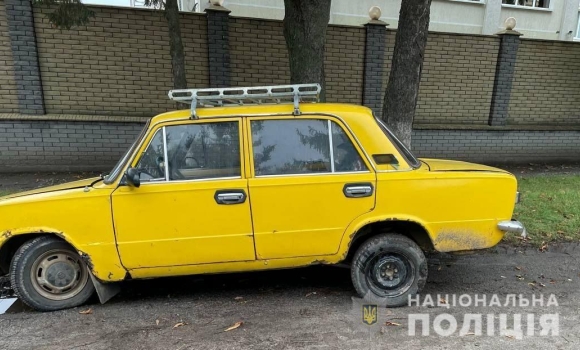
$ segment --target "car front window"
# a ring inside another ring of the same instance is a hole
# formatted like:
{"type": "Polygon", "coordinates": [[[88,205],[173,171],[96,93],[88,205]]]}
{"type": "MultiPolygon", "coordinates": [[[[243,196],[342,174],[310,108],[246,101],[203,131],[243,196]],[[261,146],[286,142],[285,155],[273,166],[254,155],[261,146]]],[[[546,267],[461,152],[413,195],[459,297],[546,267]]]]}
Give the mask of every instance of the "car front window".
{"type": "Polygon", "coordinates": [[[149,119],[136,139],[133,143],[113,168],[109,174],[104,177],[104,184],[110,184],[116,180],[120,173],[131,156],[135,150],[135,149],[144,137],[151,121],[149,119]]]}

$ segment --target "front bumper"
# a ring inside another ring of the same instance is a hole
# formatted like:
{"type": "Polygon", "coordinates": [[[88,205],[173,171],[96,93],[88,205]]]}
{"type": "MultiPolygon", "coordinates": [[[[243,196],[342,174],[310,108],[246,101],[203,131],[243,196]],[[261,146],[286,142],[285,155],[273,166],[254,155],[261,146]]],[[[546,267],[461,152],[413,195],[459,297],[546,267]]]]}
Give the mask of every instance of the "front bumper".
{"type": "Polygon", "coordinates": [[[498,229],[505,232],[511,232],[516,233],[521,235],[521,237],[525,239],[528,238],[528,234],[523,224],[520,222],[516,220],[512,219],[513,220],[508,220],[499,222],[497,225],[498,229]]]}

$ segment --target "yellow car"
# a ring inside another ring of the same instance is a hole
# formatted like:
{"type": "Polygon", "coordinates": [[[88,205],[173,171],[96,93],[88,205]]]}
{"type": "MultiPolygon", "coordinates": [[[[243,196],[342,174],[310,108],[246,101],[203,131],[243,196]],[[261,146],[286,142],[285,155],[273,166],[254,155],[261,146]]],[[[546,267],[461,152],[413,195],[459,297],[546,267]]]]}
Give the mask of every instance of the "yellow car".
{"type": "Polygon", "coordinates": [[[415,158],[368,108],[342,104],[315,103],[319,90],[319,85],[293,85],[276,87],[187,90],[170,91],[170,98],[191,104],[191,109],[166,113],[152,118],[109,175],[7,196],[0,199],[0,275],[9,274],[14,291],[25,303],[38,310],[47,311],[79,306],[96,291],[103,302],[115,294],[118,281],[169,276],[277,269],[322,264],[350,264],[353,286],[360,296],[378,298],[390,307],[403,305],[426,284],[428,270],[424,251],[450,252],[494,247],[507,231],[526,234],[521,223],[511,220],[517,196],[517,179],[506,171],[486,166],[454,161],[415,158]]]}

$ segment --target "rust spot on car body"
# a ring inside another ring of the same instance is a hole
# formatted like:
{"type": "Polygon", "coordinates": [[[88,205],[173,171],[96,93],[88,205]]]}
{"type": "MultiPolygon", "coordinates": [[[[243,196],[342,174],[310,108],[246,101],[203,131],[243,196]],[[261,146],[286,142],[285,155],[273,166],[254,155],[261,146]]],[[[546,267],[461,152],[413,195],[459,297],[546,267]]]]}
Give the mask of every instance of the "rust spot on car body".
{"type": "Polygon", "coordinates": [[[487,239],[479,233],[468,230],[454,230],[452,231],[444,231],[439,233],[433,243],[436,250],[440,252],[445,252],[469,250],[473,250],[486,248],[490,245],[488,239],[487,239]]]}
{"type": "Polygon", "coordinates": [[[3,232],[0,236],[5,239],[7,239],[11,237],[12,235],[11,230],[7,230],[3,232]]]}
{"type": "Polygon", "coordinates": [[[331,262],[324,260],[315,260],[311,262],[310,265],[318,265],[323,264],[325,265],[332,264],[331,262]]]}
{"type": "Polygon", "coordinates": [[[91,259],[89,255],[81,251],[79,251],[79,254],[81,258],[85,263],[91,272],[94,274],[94,266],[91,259]]]}

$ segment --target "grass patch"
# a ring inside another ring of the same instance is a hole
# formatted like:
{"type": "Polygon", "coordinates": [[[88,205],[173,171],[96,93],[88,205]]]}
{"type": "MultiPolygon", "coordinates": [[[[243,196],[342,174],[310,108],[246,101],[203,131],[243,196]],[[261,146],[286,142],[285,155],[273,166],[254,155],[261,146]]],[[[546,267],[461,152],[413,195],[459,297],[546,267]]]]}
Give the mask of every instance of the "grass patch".
{"type": "Polygon", "coordinates": [[[14,191],[0,190],[0,197],[8,195],[12,193],[14,191]]]}
{"type": "MultiPolygon", "coordinates": [[[[539,245],[543,242],[572,241],[580,241],[580,175],[547,175],[543,176],[526,177],[519,179],[519,190],[522,195],[522,199],[515,209],[514,216],[525,225],[530,235],[530,240],[534,245],[539,245]]],[[[517,235],[509,234],[505,236],[508,242],[518,242],[517,235]]]]}

